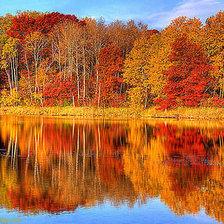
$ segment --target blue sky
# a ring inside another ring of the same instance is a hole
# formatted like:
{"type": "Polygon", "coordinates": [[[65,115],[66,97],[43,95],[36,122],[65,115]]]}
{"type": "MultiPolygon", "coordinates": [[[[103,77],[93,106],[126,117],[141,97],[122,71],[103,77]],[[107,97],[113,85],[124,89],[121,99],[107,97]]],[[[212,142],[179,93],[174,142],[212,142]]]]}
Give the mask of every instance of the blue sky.
{"type": "Polygon", "coordinates": [[[192,17],[201,18],[203,22],[208,17],[215,14],[219,11],[224,9],[224,0],[0,0],[0,15],[4,15],[8,12],[14,15],[17,10],[33,10],[45,12],[46,11],[57,11],[63,13],[75,14],[79,19],[87,16],[95,18],[104,17],[107,23],[117,19],[126,20],[133,19],[137,21],[141,21],[149,25],[149,28],[163,28],[169,24],[172,19],[182,15],[192,17]]]}

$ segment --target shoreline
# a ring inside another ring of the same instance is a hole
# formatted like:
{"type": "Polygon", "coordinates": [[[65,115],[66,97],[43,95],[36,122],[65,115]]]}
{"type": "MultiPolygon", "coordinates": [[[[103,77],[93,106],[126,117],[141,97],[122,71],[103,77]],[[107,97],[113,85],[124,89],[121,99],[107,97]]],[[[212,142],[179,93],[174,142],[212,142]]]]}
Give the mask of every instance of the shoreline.
{"type": "Polygon", "coordinates": [[[193,108],[186,108],[180,107],[176,109],[172,110],[165,111],[157,110],[155,106],[147,109],[134,108],[111,108],[83,107],[74,107],[70,106],[64,107],[38,107],[18,106],[13,107],[0,107],[0,115],[8,115],[31,116],[38,116],[40,115],[54,117],[70,117],[91,119],[96,118],[103,119],[145,119],[175,119],[179,120],[183,119],[198,120],[224,120],[224,108],[207,107],[193,108]]]}

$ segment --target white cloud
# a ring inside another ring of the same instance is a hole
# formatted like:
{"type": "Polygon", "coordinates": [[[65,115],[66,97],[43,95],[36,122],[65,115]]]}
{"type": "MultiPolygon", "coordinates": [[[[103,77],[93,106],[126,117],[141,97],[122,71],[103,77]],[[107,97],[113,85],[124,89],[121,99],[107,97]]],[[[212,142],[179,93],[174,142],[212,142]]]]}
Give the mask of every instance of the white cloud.
{"type": "Polygon", "coordinates": [[[215,14],[219,11],[224,9],[224,2],[222,2],[218,0],[189,0],[183,2],[177,6],[175,7],[170,11],[166,11],[157,13],[152,15],[147,18],[147,19],[152,27],[162,28],[168,25],[174,19],[180,16],[186,16],[192,18],[194,17],[199,18],[204,22],[205,19],[210,16],[215,14]]]}

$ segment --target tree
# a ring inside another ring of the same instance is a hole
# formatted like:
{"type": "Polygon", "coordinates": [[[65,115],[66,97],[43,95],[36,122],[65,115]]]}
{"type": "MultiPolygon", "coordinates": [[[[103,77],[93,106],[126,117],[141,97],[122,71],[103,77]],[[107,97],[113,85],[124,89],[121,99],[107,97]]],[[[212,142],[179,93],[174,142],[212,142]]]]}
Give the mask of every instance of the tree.
{"type": "Polygon", "coordinates": [[[102,105],[107,106],[111,105],[116,106],[114,105],[119,105],[120,102],[122,97],[122,81],[121,74],[124,60],[122,56],[122,52],[116,47],[112,44],[111,44],[101,49],[99,56],[99,63],[100,64],[96,65],[96,69],[99,73],[99,89],[98,94],[95,95],[95,102],[97,102],[98,106],[102,105]]]}
{"type": "Polygon", "coordinates": [[[90,35],[89,45],[91,54],[88,56],[90,56],[89,60],[90,64],[90,73],[91,77],[90,78],[90,82],[92,82],[96,85],[88,85],[90,94],[94,95],[98,94],[99,88],[99,71],[95,69],[96,67],[99,63],[99,54],[102,48],[106,46],[108,43],[108,30],[106,26],[105,22],[103,18],[98,19],[100,20],[89,19],[85,19],[86,23],[86,26],[88,30],[88,34],[90,35]]]}
{"type": "Polygon", "coordinates": [[[45,50],[48,43],[48,39],[42,34],[39,32],[35,32],[28,34],[25,39],[26,41],[26,49],[28,53],[32,56],[33,60],[34,67],[35,85],[35,92],[36,94],[39,93],[38,74],[38,68],[42,62],[44,50],[45,50]]]}
{"type": "Polygon", "coordinates": [[[130,102],[132,106],[140,105],[144,104],[145,108],[149,103],[149,94],[153,97],[160,95],[161,90],[164,85],[165,80],[161,70],[163,66],[159,60],[158,61],[159,53],[161,50],[161,35],[157,33],[159,32],[154,30],[155,31],[149,31],[145,32],[141,38],[135,41],[134,47],[128,55],[125,61],[125,72],[123,75],[125,81],[128,85],[128,93],[130,102]]]}
{"type": "Polygon", "coordinates": [[[67,104],[68,106],[69,104],[74,106],[77,105],[77,89],[75,85],[74,84],[74,78],[68,78],[64,79],[62,76],[58,75],[57,76],[53,78],[51,82],[47,85],[46,86],[43,91],[44,105],[52,106],[53,105],[60,105],[62,106],[67,104]]]}
{"type": "Polygon", "coordinates": [[[215,78],[214,89],[219,95],[220,99],[224,97],[224,12],[220,12],[216,15],[211,17],[206,20],[206,24],[204,28],[203,43],[203,45],[213,66],[213,67],[217,68],[211,71],[211,75],[215,78]]]}
{"type": "Polygon", "coordinates": [[[169,59],[173,64],[168,70],[164,72],[168,79],[167,84],[164,90],[167,96],[165,100],[158,100],[162,106],[162,108],[173,108],[179,106],[199,106],[202,102],[202,100],[206,98],[208,94],[207,93],[209,86],[211,80],[209,76],[209,71],[211,68],[209,64],[205,53],[200,45],[193,43],[187,39],[186,35],[182,35],[184,36],[180,38],[173,43],[172,50],[173,50],[169,58],[169,59]]]}
{"type": "Polygon", "coordinates": [[[24,40],[24,39],[28,33],[35,31],[35,16],[30,16],[32,15],[28,12],[22,12],[13,17],[12,21],[12,25],[10,27],[7,31],[7,35],[10,37],[17,38],[17,39],[24,40]]]}
{"type": "Polygon", "coordinates": [[[8,39],[2,49],[1,59],[1,68],[3,68],[7,74],[9,87],[10,89],[10,93],[15,87],[15,89],[17,93],[18,85],[18,40],[12,37],[8,39]]]}
{"type": "Polygon", "coordinates": [[[134,41],[138,39],[145,30],[147,30],[147,25],[144,25],[141,23],[136,24],[133,20],[130,20],[126,23],[120,20],[116,20],[116,21],[110,23],[107,29],[108,37],[109,42],[114,44],[118,49],[122,51],[122,56],[125,58],[126,55],[130,52],[133,47],[134,41]]]}
{"type": "Polygon", "coordinates": [[[1,62],[1,60],[5,60],[6,59],[2,59],[3,54],[2,50],[8,40],[8,35],[6,33],[7,31],[10,27],[12,23],[12,18],[14,17],[10,14],[6,14],[6,17],[0,16],[0,65],[0,88],[2,89],[5,85],[10,84],[6,81],[8,80],[9,82],[8,76],[5,71],[5,67],[3,66],[2,68],[2,66],[6,61],[5,62],[1,62]]]}

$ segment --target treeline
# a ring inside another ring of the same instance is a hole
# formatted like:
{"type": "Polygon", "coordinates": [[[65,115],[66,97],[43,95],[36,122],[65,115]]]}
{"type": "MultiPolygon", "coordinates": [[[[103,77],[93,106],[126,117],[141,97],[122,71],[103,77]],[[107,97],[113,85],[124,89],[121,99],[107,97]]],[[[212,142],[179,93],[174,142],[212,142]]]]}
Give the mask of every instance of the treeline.
{"type": "Polygon", "coordinates": [[[8,14],[0,19],[0,49],[1,105],[5,106],[20,105],[52,106],[56,105],[63,106],[69,105],[78,106],[108,106],[117,107],[122,106],[147,107],[158,104],[160,108],[166,109],[181,106],[224,106],[224,12],[220,12],[215,16],[208,18],[204,26],[199,19],[189,19],[185,17],[180,17],[176,19],[167,27],[160,32],[156,30],[149,30],[147,26],[141,23],[137,24],[132,20],[125,23],[118,20],[109,24],[105,23],[103,19],[98,20],[87,18],[81,20],[73,15],[66,15],[55,12],[51,13],[27,12],[18,12],[15,16],[8,14]]]}

